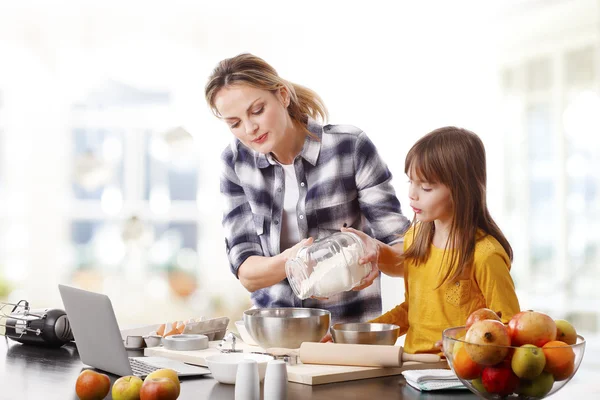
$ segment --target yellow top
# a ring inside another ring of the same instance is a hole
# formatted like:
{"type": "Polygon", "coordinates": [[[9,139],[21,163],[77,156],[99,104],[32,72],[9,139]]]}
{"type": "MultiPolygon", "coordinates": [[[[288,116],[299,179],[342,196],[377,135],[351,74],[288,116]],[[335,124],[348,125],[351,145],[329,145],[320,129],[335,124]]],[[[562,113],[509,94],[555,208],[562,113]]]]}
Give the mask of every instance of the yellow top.
{"type": "MultiPolygon", "coordinates": [[[[400,326],[400,335],[406,333],[404,349],[407,353],[438,353],[435,343],[442,339],[442,331],[449,327],[464,325],[469,315],[477,309],[486,307],[496,311],[502,311],[502,322],[507,322],[512,316],[520,311],[519,303],[516,295],[513,281],[510,275],[510,259],[500,243],[493,236],[487,235],[476,242],[473,267],[467,269],[460,279],[446,283],[438,288],[439,272],[444,250],[431,245],[429,258],[426,263],[419,265],[407,260],[404,266],[405,302],[370,322],[395,324],[400,326]]],[[[412,228],[405,235],[404,250],[408,248],[412,242],[412,228]]]]}

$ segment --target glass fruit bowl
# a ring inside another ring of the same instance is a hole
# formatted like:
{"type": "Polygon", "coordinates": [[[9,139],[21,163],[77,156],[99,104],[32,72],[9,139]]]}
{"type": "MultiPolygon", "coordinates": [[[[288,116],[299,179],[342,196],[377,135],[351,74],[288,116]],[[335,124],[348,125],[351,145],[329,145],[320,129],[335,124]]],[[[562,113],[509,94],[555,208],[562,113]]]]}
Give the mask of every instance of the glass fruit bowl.
{"type": "Polygon", "coordinates": [[[463,384],[480,398],[487,399],[504,399],[508,398],[533,399],[541,399],[553,394],[562,388],[575,374],[582,360],[585,348],[585,339],[578,335],[576,344],[571,345],[550,343],[544,347],[526,345],[519,347],[469,343],[465,341],[466,330],[464,326],[445,329],[443,333],[443,350],[450,366],[463,384]]]}

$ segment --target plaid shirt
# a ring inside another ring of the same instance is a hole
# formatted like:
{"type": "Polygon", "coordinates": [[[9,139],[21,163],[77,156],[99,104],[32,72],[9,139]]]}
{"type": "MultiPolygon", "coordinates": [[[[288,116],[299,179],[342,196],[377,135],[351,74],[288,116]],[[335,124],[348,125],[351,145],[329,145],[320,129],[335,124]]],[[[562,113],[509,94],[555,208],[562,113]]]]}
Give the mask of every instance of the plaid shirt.
{"type": "MultiPolygon", "coordinates": [[[[338,232],[343,225],[361,230],[385,243],[393,244],[399,241],[398,235],[408,228],[409,222],[401,213],[400,204],[390,183],[392,175],[365,133],[353,126],[341,125],[320,125],[309,117],[308,128],[318,140],[307,135],[303,148],[294,165],[299,184],[299,199],[297,207],[297,221],[301,237],[320,238],[338,232]]],[[[281,253],[280,245],[281,223],[283,210],[285,177],[283,169],[271,155],[253,152],[236,139],[222,153],[223,168],[221,179],[221,190],[224,202],[223,225],[226,237],[226,248],[232,272],[236,275],[241,264],[250,256],[273,256],[281,253]]],[[[307,307],[328,309],[332,314],[332,322],[355,322],[368,320],[381,315],[381,298],[380,279],[377,278],[372,285],[362,291],[347,291],[324,300],[309,299],[301,300],[296,297],[286,279],[274,285],[251,293],[253,304],[258,307],[307,307]]]]}

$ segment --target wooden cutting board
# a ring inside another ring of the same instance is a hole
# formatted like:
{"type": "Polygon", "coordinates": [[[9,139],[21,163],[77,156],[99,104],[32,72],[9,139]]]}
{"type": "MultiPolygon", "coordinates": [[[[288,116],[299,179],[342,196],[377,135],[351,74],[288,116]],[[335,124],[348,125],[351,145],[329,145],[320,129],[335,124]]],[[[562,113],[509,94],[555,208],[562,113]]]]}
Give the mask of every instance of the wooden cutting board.
{"type": "MultiPolygon", "coordinates": [[[[330,365],[303,364],[291,365],[287,365],[288,381],[298,383],[309,385],[316,385],[346,381],[388,376],[401,374],[405,369],[431,369],[448,368],[447,362],[444,360],[438,363],[425,363],[409,361],[404,362],[402,367],[394,368],[348,366],[330,365]]],[[[146,356],[160,356],[196,365],[206,366],[205,358],[211,355],[220,353],[217,347],[220,341],[213,341],[209,343],[209,348],[204,350],[190,351],[178,351],[166,349],[162,346],[143,349],[146,356]]],[[[237,346],[245,352],[259,351],[263,351],[260,347],[252,346],[242,343],[238,341],[237,346]]]]}

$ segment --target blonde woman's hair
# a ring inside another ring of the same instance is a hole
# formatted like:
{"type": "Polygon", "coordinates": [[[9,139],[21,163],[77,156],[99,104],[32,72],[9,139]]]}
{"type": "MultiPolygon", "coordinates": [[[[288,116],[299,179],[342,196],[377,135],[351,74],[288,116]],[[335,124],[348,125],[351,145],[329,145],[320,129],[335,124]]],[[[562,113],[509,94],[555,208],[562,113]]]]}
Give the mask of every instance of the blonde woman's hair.
{"type": "MultiPolygon", "coordinates": [[[[450,189],[453,212],[453,217],[448,240],[446,244],[443,258],[449,260],[448,267],[440,271],[441,277],[438,287],[447,282],[452,282],[457,279],[473,264],[476,241],[482,238],[477,236],[478,228],[486,235],[491,235],[500,243],[512,262],[513,252],[508,241],[489,213],[486,202],[486,155],[483,143],[476,134],[465,129],[453,127],[444,127],[433,131],[421,138],[408,152],[405,162],[405,173],[415,175],[420,181],[443,184],[450,189]],[[453,250],[449,258],[449,249],[453,250]]],[[[434,233],[434,222],[413,222],[414,228],[413,244],[406,250],[405,257],[422,263],[427,260],[434,233]]]]}
{"type": "Polygon", "coordinates": [[[274,93],[285,86],[290,96],[290,104],[287,109],[292,121],[306,130],[307,116],[325,122],[329,116],[323,101],[317,93],[305,87],[290,82],[280,77],[274,68],[261,58],[248,53],[244,53],[221,61],[212,72],[205,87],[205,98],[212,111],[216,116],[221,117],[215,106],[215,96],[222,88],[237,84],[244,84],[256,88],[270,91],[274,93]]]}

